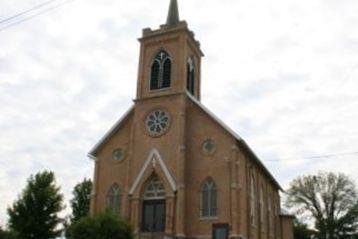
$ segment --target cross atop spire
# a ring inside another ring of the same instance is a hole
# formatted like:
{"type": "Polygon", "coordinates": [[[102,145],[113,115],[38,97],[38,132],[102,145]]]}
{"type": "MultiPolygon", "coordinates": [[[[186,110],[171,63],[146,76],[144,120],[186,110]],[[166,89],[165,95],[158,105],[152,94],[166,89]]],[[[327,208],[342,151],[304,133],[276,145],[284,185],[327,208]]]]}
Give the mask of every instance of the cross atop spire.
{"type": "Polygon", "coordinates": [[[171,26],[176,26],[179,22],[179,16],[178,5],[177,0],[171,0],[168,13],[167,21],[166,25],[171,26]]]}

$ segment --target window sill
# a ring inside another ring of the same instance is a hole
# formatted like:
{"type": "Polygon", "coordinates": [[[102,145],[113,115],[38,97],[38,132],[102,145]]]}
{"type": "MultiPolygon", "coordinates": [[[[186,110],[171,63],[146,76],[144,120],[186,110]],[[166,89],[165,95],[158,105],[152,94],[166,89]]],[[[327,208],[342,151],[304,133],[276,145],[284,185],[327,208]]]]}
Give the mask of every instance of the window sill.
{"type": "Polygon", "coordinates": [[[200,219],[198,220],[203,221],[210,221],[219,220],[219,218],[217,217],[200,217],[200,219]]]}
{"type": "Polygon", "coordinates": [[[164,88],[153,89],[149,89],[149,93],[155,93],[169,90],[172,88],[170,87],[162,87],[164,88]]]}

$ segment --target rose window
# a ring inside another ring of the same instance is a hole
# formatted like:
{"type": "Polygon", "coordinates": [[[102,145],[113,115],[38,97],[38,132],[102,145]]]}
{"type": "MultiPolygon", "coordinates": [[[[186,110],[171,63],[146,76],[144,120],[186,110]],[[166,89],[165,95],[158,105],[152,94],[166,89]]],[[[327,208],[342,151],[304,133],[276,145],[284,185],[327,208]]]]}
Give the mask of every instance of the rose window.
{"type": "Polygon", "coordinates": [[[205,154],[211,155],[211,154],[215,153],[216,147],[215,142],[211,139],[206,139],[203,143],[202,148],[205,154]]]}
{"type": "Polygon", "coordinates": [[[168,114],[167,112],[160,110],[155,110],[149,114],[146,119],[146,126],[149,133],[153,136],[158,136],[163,134],[164,133],[165,133],[169,126],[170,120],[169,112],[168,114]]]}

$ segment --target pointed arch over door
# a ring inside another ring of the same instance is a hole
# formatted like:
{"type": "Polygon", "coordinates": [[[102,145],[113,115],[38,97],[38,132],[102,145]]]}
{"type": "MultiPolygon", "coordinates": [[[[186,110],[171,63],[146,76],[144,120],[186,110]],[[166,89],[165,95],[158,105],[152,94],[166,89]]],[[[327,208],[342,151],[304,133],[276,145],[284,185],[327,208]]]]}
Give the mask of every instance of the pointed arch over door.
{"type": "Polygon", "coordinates": [[[132,195],[139,192],[140,185],[143,185],[146,181],[149,176],[153,173],[153,171],[159,174],[161,174],[164,176],[162,178],[168,186],[168,190],[170,188],[172,193],[176,192],[177,191],[177,187],[176,182],[161,156],[158,150],[154,148],[149,154],[147,159],[143,165],[139,173],[135,179],[133,183],[129,192],[130,195],[132,195]]]}
{"type": "Polygon", "coordinates": [[[166,224],[166,191],[163,182],[154,174],[147,183],[144,189],[142,197],[143,199],[142,215],[142,219],[141,230],[144,232],[164,232],[166,224]]]}

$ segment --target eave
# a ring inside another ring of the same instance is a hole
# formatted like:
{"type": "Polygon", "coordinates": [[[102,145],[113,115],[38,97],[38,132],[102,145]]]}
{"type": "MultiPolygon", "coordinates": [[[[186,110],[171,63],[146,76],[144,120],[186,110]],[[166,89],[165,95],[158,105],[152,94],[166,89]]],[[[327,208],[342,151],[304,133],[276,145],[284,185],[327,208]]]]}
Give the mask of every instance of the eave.
{"type": "Polygon", "coordinates": [[[256,164],[261,168],[267,177],[269,177],[279,190],[284,191],[283,189],[277,181],[262,162],[259,158],[244,140],[234,131],[215,115],[207,108],[200,102],[188,92],[186,93],[189,99],[190,99],[200,108],[206,113],[215,121],[225,130],[232,136],[236,139],[238,144],[243,148],[246,150],[250,157],[250,159],[253,159],[256,164]]]}
{"type": "Polygon", "coordinates": [[[116,122],[114,126],[112,126],[100,140],[99,142],[95,144],[91,150],[89,151],[88,155],[90,158],[94,158],[96,157],[98,152],[107,141],[121,128],[123,124],[128,118],[134,110],[134,106],[135,105],[131,106],[129,110],[116,122]]]}

